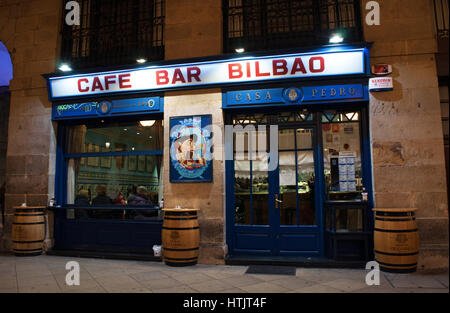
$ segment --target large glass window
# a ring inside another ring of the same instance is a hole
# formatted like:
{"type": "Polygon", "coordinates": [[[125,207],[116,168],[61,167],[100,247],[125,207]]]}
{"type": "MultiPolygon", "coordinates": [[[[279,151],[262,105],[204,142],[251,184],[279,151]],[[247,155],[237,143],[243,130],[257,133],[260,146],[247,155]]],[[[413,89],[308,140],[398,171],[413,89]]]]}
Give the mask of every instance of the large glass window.
{"type": "Polygon", "coordinates": [[[360,119],[360,112],[341,112],[331,111],[322,113],[322,119],[323,149],[324,161],[324,170],[326,189],[327,200],[349,200],[360,199],[363,187],[362,180],[361,158],[360,119]]]}
{"type": "Polygon", "coordinates": [[[67,195],[66,204],[74,204],[80,206],[130,205],[135,206],[144,205],[148,206],[157,205],[162,198],[162,171],[163,127],[161,120],[151,120],[147,121],[107,124],[101,123],[70,126],[67,132],[65,152],[67,163],[67,195]]]}

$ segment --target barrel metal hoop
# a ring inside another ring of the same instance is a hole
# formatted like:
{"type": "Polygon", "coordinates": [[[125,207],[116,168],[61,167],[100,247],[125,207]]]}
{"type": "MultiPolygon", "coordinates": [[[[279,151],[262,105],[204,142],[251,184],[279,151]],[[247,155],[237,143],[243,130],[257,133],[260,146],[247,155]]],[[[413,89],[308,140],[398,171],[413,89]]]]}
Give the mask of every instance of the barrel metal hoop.
{"type": "Polygon", "coordinates": [[[382,221],[391,221],[395,222],[406,221],[415,221],[415,217],[412,217],[408,219],[394,219],[384,218],[380,218],[376,217],[375,220],[382,221]]]}
{"type": "Polygon", "coordinates": [[[164,212],[164,216],[166,217],[175,216],[179,217],[180,216],[197,216],[197,212],[196,211],[188,212],[175,212],[172,211],[168,212],[164,212]]]}
{"type": "Polygon", "coordinates": [[[177,228],[162,226],[162,229],[169,230],[188,230],[199,229],[199,226],[195,227],[181,228],[177,228]]]}
{"type": "Polygon", "coordinates": [[[164,256],[164,259],[176,261],[191,261],[199,259],[197,257],[187,258],[173,258],[164,256]]]}
{"type": "Polygon", "coordinates": [[[163,247],[164,250],[169,251],[192,251],[199,250],[199,247],[194,248],[180,249],[169,248],[163,247]]]}
{"type": "Polygon", "coordinates": [[[413,212],[386,212],[376,211],[376,216],[383,216],[392,217],[409,216],[413,216],[416,214],[413,212]]]}
{"type": "Polygon", "coordinates": [[[27,208],[29,209],[15,209],[15,212],[42,212],[45,210],[41,209],[33,209],[27,208]]]}
{"type": "Polygon", "coordinates": [[[182,218],[184,217],[178,218],[166,217],[163,219],[168,220],[195,220],[198,218],[196,217],[186,217],[182,218]]]}
{"type": "Polygon", "coordinates": [[[40,222],[24,223],[20,223],[14,222],[11,224],[16,225],[28,225],[41,224],[45,224],[45,222],[40,222]]]}
{"type": "Polygon", "coordinates": [[[387,266],[398,267],[406,267],[417,266],[417,261],[416,263],[406,264],[394,264],[381,262],[378,260],[376,260],[379,264],[387,266]]]}
{"type": "Polygon", "coordinates": [[[410,253],[393,253],[383,252],[376,250],[373,251],[376,253],[385,255],[396,256],[406,256],[417,255],[419,252],[418,251],[410,253]]]}
{"type": "Polygon", "coordinates": [[[36,251],[34,252],[42,251],[42,248],[28,249],[19,249],[15,248],[12,250],[17,251],[24,251],[22,252],[29,251],[29,252],[36,251]]]}
{"type": "Polygon", "coordinates": [[[45,216],[45,214],[43,213],[38,214],[22,213],[20,213],[16,214],[18,213],[14,214],[14,216],[45,216]]]}
{"type": "Polygon", "coordinates": [[[25,243],[23,244],[28,243],[41,243],[45,240],[43,238],[42,240],[30,241],[18,241],[12,240],[13,243],[25,243]]]}
{"type": "Polygon", "coordinates": [[[393,233],[405,233],[412,232],[416,232],[418,231],[417,227],[416,229],[404,230],[400,230],[384,229],[374,228],[374,231],[384,232],[393,233]]]}

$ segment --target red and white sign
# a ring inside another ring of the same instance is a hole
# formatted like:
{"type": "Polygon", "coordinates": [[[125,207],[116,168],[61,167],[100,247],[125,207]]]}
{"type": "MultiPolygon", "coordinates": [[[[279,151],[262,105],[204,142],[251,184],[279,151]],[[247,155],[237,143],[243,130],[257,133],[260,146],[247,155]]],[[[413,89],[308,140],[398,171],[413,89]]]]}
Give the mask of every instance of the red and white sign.
{"type": "Polygon", "coordinates": [[[333,50],[320,53],[308,53],[258,57],[247,57],[238,59],[163,66],[153,66],[129,70],[87,74],[73,75],[49,78],[50,92],[52,99],[137,91],[165,90],[175,88],[203,86],[258,81],[294,78],[360,74],[365,74],[364,49],[357,49],[333,51],[333,50]]]}
{"type": "Polygon", "coordinates": [[[393,78],[391,77],[378,77],[374,78],[370,78],[369,81],[369,91],[388,91],[393,90],[393,78]]]}

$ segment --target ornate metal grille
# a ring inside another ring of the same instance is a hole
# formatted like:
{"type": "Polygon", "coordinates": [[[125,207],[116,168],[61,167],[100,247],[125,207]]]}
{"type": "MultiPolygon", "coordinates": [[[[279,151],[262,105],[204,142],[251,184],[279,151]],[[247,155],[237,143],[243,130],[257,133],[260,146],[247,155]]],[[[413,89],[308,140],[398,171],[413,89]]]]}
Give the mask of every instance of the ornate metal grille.
{"type": "MultiPolygon", "coordinates": [[[[150,61],[164,59],[164,44],[163,40],[165,11],[165,0],[78,0],[80,7],[80,26],[70,26],[65,23],[65,14],[63,14],[62,44],[61,57],[62,61],[69,61],[74,68],[81,68],[130,64],[136,63],[136,59],[144,58],[150,61]]],[[[69,0],[63,0],[64,6],[69,0]]]]}
{"type": "Polygon", "coordinates": [[[224,20],[224,46],[225,52],[233,52],[237,48],[244,48],[249,51],[290,48],[305,46],[328,44],[330,35],[336,32],[342,33],[346,42],[362,41],[362,32],[359,0],[223,0],[224,20]]]}
{"type": "Polygon", "coordinates": [[[447,0],[433,0],[434,10],[434,15],[437,33],[439,39],[447,38],[448,40],[449,36],[449,1],[447,0]]]}

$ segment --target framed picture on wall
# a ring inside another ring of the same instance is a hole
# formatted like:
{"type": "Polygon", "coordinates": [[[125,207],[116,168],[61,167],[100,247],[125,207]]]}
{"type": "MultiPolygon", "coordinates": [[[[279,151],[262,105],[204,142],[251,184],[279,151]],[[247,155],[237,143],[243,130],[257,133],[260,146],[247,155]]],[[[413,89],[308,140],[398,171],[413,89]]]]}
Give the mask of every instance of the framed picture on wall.
{"type": "Polygon", "coordinates": [[[170,171],[169,169],[170,182],[176,183],[189,182],[211,182],[213,173],[213,165],[211,153],[212,137],[211,131],[212,119],[212,115],[194,115],[196,116],[170,117],[170,134],[169,132],[170,148],[170,171]]]}
{"type": "MultiPolygon", "coordinates": [[[[97,157],[88,157],[87,160],[88,160],[87,162],[88,166],[98,167],[99,165],[99,158],[97,157]]],[[[90,153],[100,152],[100,147],[96,145],[89,143],[88,146],[88,150],[86,150],[90,153]]]]}
{"type": "MultiPolygon", "coordinates": [[[[111,156],[102,156],[100,162],[100,166],[103,168],[111,168],[111,156]]],[[[103,152],[109,152],[109,151],[106,147],[102,147],[101,150],[103,152]]]]}
{"type": "Polygon", "coordinates": [[[136,162],[138,162],[137,167],[138,165],[138,171],[143,172],[145,172],[146,168],[146,159],[145,155],[138,155],[140,156],[136,156],[138,157],[138,161],[136,162]]]}
{"type": "Polygon", "coordinates": [[[137,165],[137,156],[135,155],[130,155],[132,156],[128,156],[128,170],[131,171],[136,171],[137,165]]]}

